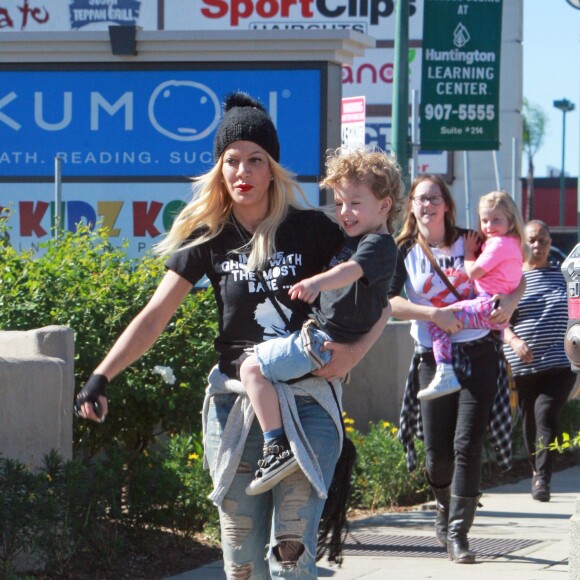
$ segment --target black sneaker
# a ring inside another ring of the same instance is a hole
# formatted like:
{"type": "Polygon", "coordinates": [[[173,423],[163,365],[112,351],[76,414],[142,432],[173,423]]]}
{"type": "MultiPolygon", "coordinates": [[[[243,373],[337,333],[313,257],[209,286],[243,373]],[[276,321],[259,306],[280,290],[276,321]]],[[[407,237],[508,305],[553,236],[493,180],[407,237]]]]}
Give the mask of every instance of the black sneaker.
{"type": "Polygon", "coordinates": [[[256,472],[254,480],[247,487],[245,492],[249,495],[257,495],[265,492],[271,489],[279,482],[287,476],[299,469],[296,457],[287,444],[281,444],[279,440],[275,440],[274,442],[264,445],[263,454],[263,458],[257,462],[259,468],[256,472]]]}

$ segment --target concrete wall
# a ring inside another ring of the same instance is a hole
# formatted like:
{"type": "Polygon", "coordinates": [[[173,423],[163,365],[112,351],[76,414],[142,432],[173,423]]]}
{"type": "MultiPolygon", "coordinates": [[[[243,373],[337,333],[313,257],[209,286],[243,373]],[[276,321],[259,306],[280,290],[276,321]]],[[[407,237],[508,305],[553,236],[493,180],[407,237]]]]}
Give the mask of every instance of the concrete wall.
{"type": "Polygon", "coordinates": [[[570,520],[570,545],[569,568],[569,576],[570,580],[580,580],[580,497],[576,499],[576,510],[570,520]]]}
{"type": "Polygon", "coordinates": [[[0,454],[5,457],[16,459],[34,468],[42,465],[44,455],[55,448],[65,459],[72,459],[72,409],[74,394],[74,334],[71,328],[59,326],[49,326],[40,329],[25,331],[0,331],[0,454]]]}
{"type": "Polygon", "coordinates": [[[410,323],[390,321],[383,334],[360,364],[353,370],[350,383],[344,386],[343,397],[343,407],[349,417],[355,420],[355,428],[363,432],[368,431],[368,421],[376,422],[385,420],[398,425],[402,399],[414,346],[413,341],[410,336],[410,323]]]}

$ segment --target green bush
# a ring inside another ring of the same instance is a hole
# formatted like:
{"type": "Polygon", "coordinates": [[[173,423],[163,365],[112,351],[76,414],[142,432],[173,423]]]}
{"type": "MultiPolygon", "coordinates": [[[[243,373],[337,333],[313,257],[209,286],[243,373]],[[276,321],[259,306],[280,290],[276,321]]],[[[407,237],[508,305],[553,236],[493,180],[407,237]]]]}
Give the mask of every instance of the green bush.
{"type": "Polygon", "coordinates": [[[202,467],[200,438],[175,436],[155,446],[155,451],[144,451],[135,462],[129,463],[129,452],[113,444],[104,457],[92,461],[75,459],[65,462],[55,451],[44,457],[44,466],[35,473],[16,460],[0,458],[0,577],[8,578],[16,574],[16,562],[26,557],[29,569],[60,577],[66,574],[71,559],[75,556],[110,564],[123,557],[124,546],[115,530],[121,528],[137,537],[145,527],[161,528],[173,531],[176,537],[190,537],[203,530],[214,536],[217,528],[217,511],[207,498],[212,489],[209,475],[202,467]]]}
{"type": "MultiPolygon", "coordinates": [[[[413,505],[428,500],[427,485],[421,468],[409,474],[406,463],[404,449],[397,437],[398,428],[388,422],[371,423],[368,434],[364,435],[352,427],[354,421],[346,417],[347,432],[357,450],[357,460],[354,471],[351,506],[355,508],[375,510],[379,508],[413,505]]],[[[418,465],[424,465],[424,448],[422,442],[417,441],[418,465]]]]}
{"type": "MultiPolygon", "coordinates": [[[[76,233],[65,232],[58,242],[53,239],[41,245],[43,254],[34,258],[30,252],[18,252],[0,238],[0,330],[27,330],[50,325],[63,325],[73,328],[75,335],[75,372],[78,386],[83,384],[123,330],[150,298],[165,272],[163,260],[149,255],[139,259],[128,259],[125,248],[115,248],[105,230],[93,232],[81,226],[76,233]]],[[[217,315],[211,290],[191,293],[183,303],[156,344],[138,361],[114,380],[108,391],[110,410],[106,423],[96,426],[86,421],[76,421],[74,441],[77,449],[94,456],[115,441],[137,454],[148,446],[160,432],[195,432],[200,430],[200,413],[208,371],[216,358],[213,341],[217,331],[217,315]],[[153,370],[157,365],[171,367],[176,378],[176,384],[168,384],[153,370]]]]}

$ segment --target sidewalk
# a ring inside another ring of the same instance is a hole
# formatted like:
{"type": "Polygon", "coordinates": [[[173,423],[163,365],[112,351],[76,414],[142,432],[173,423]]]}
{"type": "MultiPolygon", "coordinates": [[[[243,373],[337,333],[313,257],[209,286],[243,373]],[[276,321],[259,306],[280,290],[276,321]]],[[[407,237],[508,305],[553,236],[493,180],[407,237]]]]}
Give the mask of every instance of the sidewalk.
{"type": "MultiPolygon", "coordinates": [[[[345,558],[342,567],[338,568],[321,561],[318,571],[318,578],[383,580],[386,576],[396,578],[442,580],[481,580],[490,578],[516,580],[564,580],[568,578],[568,563],[570,532],[570,518],[576,510],[576,498],[580,496],[580,465],[555,473],[552,482],[552,498],[548,504],[533,501],[530,494],[531,478],[518,483],[487,489],[481,499],[483,507],[479,508],[470,535],[470,545],[477,555],[477,563],[473,565],[459,565],[450,562],[444,549],[438,546],[433,533],[434,513],[430,504],[409,512],[384,514],[351,523],[345,549],[345,558]]],[[[225,580],[222,560],[165,580],[225,580]]]]}

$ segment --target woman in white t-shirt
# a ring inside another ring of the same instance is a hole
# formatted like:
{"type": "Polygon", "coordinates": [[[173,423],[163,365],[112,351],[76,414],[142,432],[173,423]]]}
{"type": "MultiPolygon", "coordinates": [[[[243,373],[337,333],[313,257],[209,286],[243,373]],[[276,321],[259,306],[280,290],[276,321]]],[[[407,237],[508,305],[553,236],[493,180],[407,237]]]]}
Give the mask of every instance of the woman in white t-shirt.
{"type": "MultiPolygon", "coordinates": [[[[397,267],[389,293],[393,316],[398,319],[411,320],[411,331],[416,347],[404,396],[399,435],[406,449],[409,469],[417,467],[413,439],[415,435],[425,440],[426,460],[426,475],[437,501],[436,534],[440,543],[447,547],[451,561],[459,563],[474,563],[475,555],[469,549],[467,534],[473,522],[480,494],[481,462],[485,433],[489,429],[499,463],[506,469],[511,465],[511,420],[506,367],[499,338],[487,329],[465,330],[452,311],[457,298],[441,281],[420,244],[419,239],[428,245],[436,261],[458,293],[464,298],[470,297],[471,287],[464,266],[465,254],[463,230],[455,226],[455,206],[447,185],[438,176],[427,175],[417,178],[411,186],[403,228],[397,240],[399,251],[397,267]],[[443,331],[452,335],[453,366],[462,388],[453,394],[431,400],[417,401],[417,391],[430,383],[437,371],[428,324],[433,322],[443,331]],[[441,307],[432,306],[434,287],[438,290],[441,307]],[[404,288],[407,298],[400,296],[404,288]]],[[[501,303],[491,317],[497,324],[507,323],[523,291],[520,287],[512,296],[495,296],[501,303]]]]}

